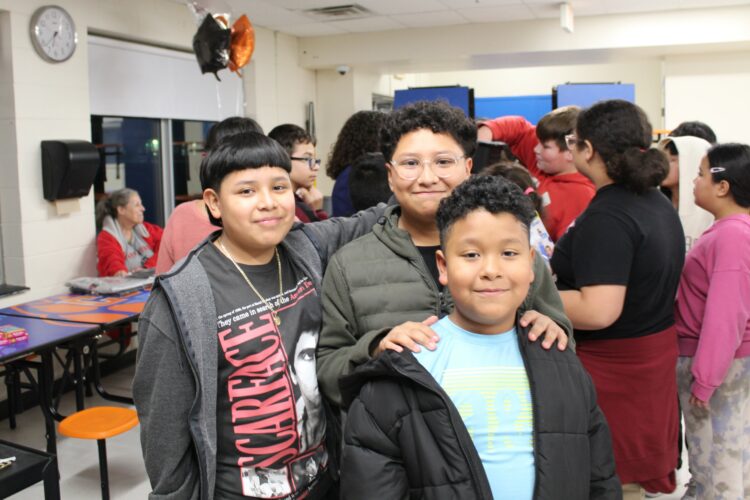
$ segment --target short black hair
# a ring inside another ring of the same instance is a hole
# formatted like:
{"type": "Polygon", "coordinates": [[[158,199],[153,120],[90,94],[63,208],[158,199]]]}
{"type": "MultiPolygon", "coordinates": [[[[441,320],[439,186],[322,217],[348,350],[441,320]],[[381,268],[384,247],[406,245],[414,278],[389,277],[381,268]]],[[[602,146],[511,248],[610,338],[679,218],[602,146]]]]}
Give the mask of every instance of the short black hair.
{"type": "Polygon", "coordinates": [[[422,129],[431,130],[435,134],[444,133],[450,135],[460,146],[466,158],[472,157],[476,148],[477,140],[477,127],[473,120],[467,117],[460,108],[452,106],[445,101],[440,100],[436,101],[418,101],[395,110],[388,115],[381,133],[381,151],[386,160],[390,161],[399,141],[403,135],[422,129]]]}
{"type": "Polygon", "coordinates": [[[351,168],[349,176],[349,192],[352,205],[355,211],[365,210],[382,202],[388,202],[392,194],[389,185],[385,159],[381,153],[366,153],[356,159],[351,168]]]}
{"type": "Polygon", "coordinates": [[[205,144],[205,150],[208,151],[214,148],[225,138],[234,135],[249,132],[264,133],[260,125],[253,118],[235,116],[227,118],[216,124],[209,131],[205,144]]]}
{"type": "MultiPolygon", "coordinates": [[[[287,172],[291,172],[291,162],[289,156],[277,142],[264,135],[254,132],[247,132],[228,137],[221,141],[202,161],[200,171],[201,186],[203,190],[211,188],[218,192],[223,179],[233,172],[253,168],[268,166],[283,168],[287,172]]],[[[212,224],[221,226],[220,220],[214,218],[209,211],[209,218],[212,224]]]]}
{"type": "Polygon", "coordinates": [[[492,214],[508,213],[514,216],[526,228],[527,234],[530,234],[529,227],[535,216],[535,211],[531,200],[524,195],[520,187],[504,178],[492,175],[487,176],[472,176],[455,188],[449,196],[441,200],[437,213],[437,224],[440,235],[441,245],[444,250],[448,232],[455,222],[468,216],[471,212],[482,209],[492,214]]]}
{"type": "Polygon", "coordinates": [[[710,148],[707,153],[710,168],[718,170],[710,173],[713,184],[723,181],[727,181],[730,187],[730,192],[735,202],[740,206],[746,208],[750,207],[750,146],[737,143],[724,143],[710,148]]]}
{"type": "Polygon", "coordinates": [[[699,121],[686,121],[679,124],[675,129],[670,132],[669,136],[673,137],[688,136],[692,136],[702,138],[714,146],[717,142],[717,137],[713,130],[706,123],[699,121]]]}
{"type": "Polygon", "coordinates": [[[288,155],[292,156],[296,144],[311,144],[314,146],[316,143],[315,139],[303,128],[294,124],[282,124],[275,127],[268,133],[268,137],[278,142],[286,151],[288,155]]]}

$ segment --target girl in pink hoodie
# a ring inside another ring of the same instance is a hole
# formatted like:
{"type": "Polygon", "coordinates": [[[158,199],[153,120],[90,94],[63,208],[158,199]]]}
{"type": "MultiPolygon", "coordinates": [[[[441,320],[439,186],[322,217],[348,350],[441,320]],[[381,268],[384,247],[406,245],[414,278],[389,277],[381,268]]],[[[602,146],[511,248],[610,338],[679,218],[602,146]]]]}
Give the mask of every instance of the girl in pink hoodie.
{"type": "Polygon", "coordinates": [[[715,221],[696,242],[687,256],[677,294],[676,317],[680,356],[677,369],[679,395],[684,415],[691,471],[696,484],[695,498],[750,498],[750,459],[747,430],[750,426],[750,251],[750,146],[739,144],[723,144],[711,148],[701,162],[693,191],[696,204],[714,215],[715,221]]]}

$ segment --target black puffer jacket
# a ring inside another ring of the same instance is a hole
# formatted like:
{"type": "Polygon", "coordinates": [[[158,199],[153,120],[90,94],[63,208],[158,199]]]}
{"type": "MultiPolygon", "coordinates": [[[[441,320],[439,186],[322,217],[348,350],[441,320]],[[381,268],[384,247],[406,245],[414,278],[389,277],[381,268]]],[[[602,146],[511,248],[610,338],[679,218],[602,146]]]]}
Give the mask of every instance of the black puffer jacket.
{"type": "MultiPolygon", "coordinates": [[[[435,380],[409,352],[386,351],[341,381],[342,396],[349,407],[345,430],[341,474],[341,491],[343,499],[372,500],[422,499],[426,500],[475,499],[492,499],[492,493],[478,454],[455,406],[435,380]]],[[[525,329],[517,326],[521,352],[529,378],[534,417],[535,499],[575,500],[582,499],[622,499],[621,487],[616,474],[608,424],[596,403],[596,395],[590,378],[572,351],[544,350],[539,342],[529,343],[525,329]]]]}

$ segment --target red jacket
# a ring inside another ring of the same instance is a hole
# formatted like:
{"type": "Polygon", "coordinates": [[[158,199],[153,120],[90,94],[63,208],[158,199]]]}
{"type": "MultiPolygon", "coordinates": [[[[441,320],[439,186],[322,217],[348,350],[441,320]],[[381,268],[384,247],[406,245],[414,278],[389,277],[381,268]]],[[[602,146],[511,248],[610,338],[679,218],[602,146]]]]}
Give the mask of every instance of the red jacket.
{"type": "Polygon", "coordinates": [[[506,116],[481,123],[491,129],[493,140],[505,142],[538,182],[537,190],[545,201],[543,222],[552,240],[556,242],[565,232],[577,216],[581,214],[595,194],[595,189],[591,181],[578,172],[565,174],[549,175],[538,168],[536,156],[534,149],[539,142],[534,126],[521,116],[506,116]]]}
{"type": "Polygon", "coordinates": [[[295,215],[301,222],[306,223],[314,222],[328,219],[329,217],[327,213],[323,210],[315,210],[304,202],[299,196],[295,194],[295,215]]]}
{"type": "MultiPolygon", "coordinates": [[[[120,244],[114,236],[107,231],[101,231],[97,237],[97,269],[99,276],[114,276],[117,272],[122,271],[128,272],[125,262],[125,254],[120,244]]],[[[155,268],[163,231],[161,227],[147,222],[143,222],[150,236],[144,239],[153,252],[153,256],[144,264],[146,268],[155,268]]]]}

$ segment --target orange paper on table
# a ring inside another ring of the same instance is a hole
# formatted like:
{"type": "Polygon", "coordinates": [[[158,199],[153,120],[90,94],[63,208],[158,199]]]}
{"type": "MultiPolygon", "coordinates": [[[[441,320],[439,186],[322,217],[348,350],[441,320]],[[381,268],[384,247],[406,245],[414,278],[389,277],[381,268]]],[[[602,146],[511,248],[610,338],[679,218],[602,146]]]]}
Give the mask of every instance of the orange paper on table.
{"type": "Polygon", "coordinates": [[[231,71],[236,72],[241,68],[248,63],[253,53],[255,40],[254,30],[247,16],[243,14],[233,25],[231,30],[230,59],[228,67],[231,71]]]}

